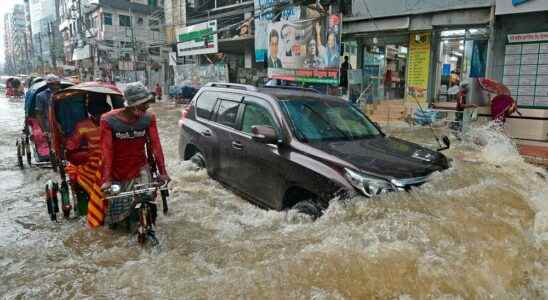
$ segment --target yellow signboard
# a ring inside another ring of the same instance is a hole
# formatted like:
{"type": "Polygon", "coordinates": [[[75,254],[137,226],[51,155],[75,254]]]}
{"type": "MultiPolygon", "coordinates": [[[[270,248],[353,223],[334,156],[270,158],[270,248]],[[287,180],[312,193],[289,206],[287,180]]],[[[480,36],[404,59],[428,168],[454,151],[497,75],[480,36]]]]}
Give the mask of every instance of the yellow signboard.
{"type": "Polygon", "coordinates": [[[427,99],[427,93],[429,77],[430,61],[431,37],[431,33],[412,33],[410,37],[410,43],[408,61],[407,88],[407,100],[415,101],[409,98],[415,96],[419,101],[425,103],[427,99]]]}

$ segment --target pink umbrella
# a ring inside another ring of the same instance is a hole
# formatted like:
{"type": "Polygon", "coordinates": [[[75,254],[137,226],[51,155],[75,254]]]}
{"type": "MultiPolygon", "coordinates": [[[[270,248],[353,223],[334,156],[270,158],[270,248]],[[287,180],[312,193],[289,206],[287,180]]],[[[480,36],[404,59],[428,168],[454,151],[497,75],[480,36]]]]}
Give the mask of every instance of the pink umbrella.
{"type": "Polygon", "coordinates": [[[493,93],[499,95],[509,95],[511,94],[509,89],[503,84],[496,81],[492,79],[486,78],[477,78],[478,82],[482,89],[491,93],[493,93]]]}

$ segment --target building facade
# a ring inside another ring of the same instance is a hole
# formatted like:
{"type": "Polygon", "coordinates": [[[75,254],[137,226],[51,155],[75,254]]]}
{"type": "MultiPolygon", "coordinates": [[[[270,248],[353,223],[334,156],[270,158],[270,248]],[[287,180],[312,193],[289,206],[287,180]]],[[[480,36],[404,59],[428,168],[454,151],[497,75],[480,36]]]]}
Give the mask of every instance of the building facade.
{"type": "Polygon", "coordinates": [[[506,126],[510,135],[518,140],[519,146],[530,145],[535,145],[540,142],[548,143],[548,0],[532,0],[514,4],[510,1],[497,0],[495,4],[495,26],[492,41],[493,64],[490,65],[490,77],[502,82],[509,88],[513,98],[517,101],[520,114],[515,114],[508,119],[506,126]]]}
{"type": "Polygon", "coordinates": [[[24,74],[29,72],[31,67],[29,62],[27,41],[26,34],[25,7],[17,3],[9,13],[5,14],[4,19],[5,66],[5,71],[10,74],[24,74]]]}
{"type": "Polygon", "coordinates": [[[92,80],[96,78],[101,78],[105,80],[128,81],[139,80],[149,85],[165,80],[164,60],[168,57],[162,58],[161,49],[164,45],[165,35],[161,27],[163,23],[163,1],[143,0],[64,0],[61,7],[63,20],[59,29],[63,34],[65,49],[64,57],[68,64],[77,68],[82,80],[92,80]]]}
{"type": "Polygon", "coordinates": [[[30,14],[30,0],[24,0],[25,18],[25,28],[26,26],[25,35],[26,50],[25,57],[26,57],[28,66],[31,71],[36,69],[36,67],[33,63],[33,52],[34,54],[32,39],[31,19],[30,14]]]}
{"type": "Polygon", "coordinates": [[[30,21],[32,34],[33,56],[34,60],[33,65],[37,66],[37,71],[44,73],[51,72],[59,72],[58,68],[63,62],[63,40],[58,30],[60,19],[58,14],[59,0],[30,0],[29,6],[30,16],[30,21]]]}

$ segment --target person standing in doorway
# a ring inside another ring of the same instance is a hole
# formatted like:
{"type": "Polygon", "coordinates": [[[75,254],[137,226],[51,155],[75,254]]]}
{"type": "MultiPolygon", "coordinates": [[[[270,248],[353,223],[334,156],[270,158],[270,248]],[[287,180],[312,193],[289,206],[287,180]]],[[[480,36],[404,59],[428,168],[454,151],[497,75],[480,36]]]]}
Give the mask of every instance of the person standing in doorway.
{"type": "Polygon", "coordinates": [[[343,93],[346,94],[348,86],[348,70],[353,68],[349,62],[349,58],[348,56],[344,56],[344,61],[341,65],[340,70],[340,85],[343,89],[343,93]]]}
{"type": "Polygon", "coordinates": [[[389,68],[387,67],[384,77],[384,93],[385,99],[390,99],[392,96],[391,92],[392,88],[393,75],[393,71],[389,68]]]}

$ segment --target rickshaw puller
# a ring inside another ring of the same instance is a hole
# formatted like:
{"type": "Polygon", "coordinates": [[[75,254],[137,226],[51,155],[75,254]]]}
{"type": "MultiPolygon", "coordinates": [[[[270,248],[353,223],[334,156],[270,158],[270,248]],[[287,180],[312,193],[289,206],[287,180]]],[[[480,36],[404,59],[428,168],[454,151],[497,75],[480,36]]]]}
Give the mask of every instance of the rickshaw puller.
{"type": "MultiPolygon", "coordinates": [[[[149,146],[159,173],[159,180],[166,183],[170,181],[165,166],[163,153],[157,128],[155,114],[146,111],[149,106],[148,102],[152,100],[149,92],[140,82],[128,84],[124,92],[127,103],[125,108],[114,110],[102,116],[100,124],[101,132],[101,147],[103,155],[102,189],[106,190],[115,182],[120,185],[122,192],[131,190],[135,184],[150,183],[152,179],[151,171],[144,146],[149,146]]],[[[110,225],[126,220],[130,215],[132,199],[118,199],[108,205],[105,222],[110,225]]]]}
{"type": "Polygon", "coordinates": [[[60,89],[60,80],[57,76],[53,75],[49,75],[46,77],[47,87],[45,90],[41,92],[36,95],[35,114],[40,126],[44,133],[49,133],[49,126],[48,117],[49,119],[48,113],[51,102],[52,95],[60,89]]]}

